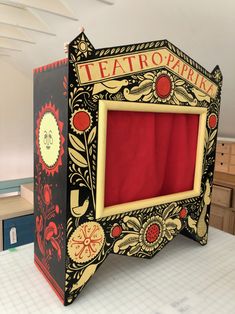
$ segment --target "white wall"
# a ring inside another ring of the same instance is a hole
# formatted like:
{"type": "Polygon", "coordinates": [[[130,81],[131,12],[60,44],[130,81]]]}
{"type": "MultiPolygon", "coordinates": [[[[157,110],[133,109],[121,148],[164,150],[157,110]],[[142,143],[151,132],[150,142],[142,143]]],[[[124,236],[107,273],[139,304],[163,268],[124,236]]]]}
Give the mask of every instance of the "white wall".
{"type": "Polygon", "coordinates": [[[33,171],[32,167],[33,163],[32,156],[33,149],[32,130],[33,117],[32,104],[32,81],[26,76],[18,71],[12,66],[0,60],[0,67],[1,71],[0,78],[0,181],[4,180],[28,177],[32,176],[33,171]]]}
{"type": "Polygon", "coordinates": [[[224,77],[219,132],[220,136],[235,137],[235,106],[234,97],[235,47],[234,31],[235,27],[235,0],[199,0],[195,1],[181,0],[113,0],[116,5],[108,6],[94,0],[67,0],[63,2],[68,4],[78,18],[78,22],[71,21],[40,12],[41,17],[45,19],[50,27],[58,34],[55,38],[28,32],[36,41],[37,45],[21,45],[23,52],[19,53],[12,53],[12,57],[4,59],[11,65],[7,75],[9,81],[18,81],[12,92],[13,84],[7,84],[4,71],[0,71],[1,101],[0,113],[1,117],[0,150],[1,154],[0,179],[4,168],[4,176],[11,177],[32,174],[32,97],[32,68],[45,64],[65,56],[63,52],[63,43],[70,40],[80,32],[80,27],[84,25],[87,36],[96,48],[162,39],[166,38],[177,46],[209,71],[212,71],[215,65],[219,64],[224,77]],[[5,122],[5,127],[2,131],[2,120],[7,121],[10,115],[12,123],[5,122]],[[24,161],[24,168],[18,170],[19,160],[24,161]],[[9,158],[15,158],[15,162],[11,161],[11,168],[7,169],[9,162],[9,158]],[[24,108],[24,116],[19,114],[19,107],[24,108]],[[7,112],[5,105],[10,102],[9,109],[11,113],[7,112]],[[18,128],[18,119],[25,122],[18,128]],[[4,160],[2,156],[2,147],[4,147],[4,160]],[[15,79],[14,76],[22,79],[20,81],[15,79]],[[11,143],[7,140],[10,134],[11,143]],[[11,101],[8,97],[13,93],[11,101]]]}

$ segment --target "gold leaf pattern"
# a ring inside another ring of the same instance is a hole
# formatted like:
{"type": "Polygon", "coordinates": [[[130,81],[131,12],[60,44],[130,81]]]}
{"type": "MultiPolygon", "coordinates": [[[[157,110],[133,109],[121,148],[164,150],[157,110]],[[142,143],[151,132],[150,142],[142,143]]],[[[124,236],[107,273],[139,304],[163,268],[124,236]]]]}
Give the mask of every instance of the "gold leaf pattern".
{"type": "Polygon", "coordinates": [[[174,202],[172,203],[168,206],[167,206],[162,215],[163,219],[166,219],[170,213],[171,212],[177,207],[177,203],[174,202]]]}
{"type": "Polygon", "coordinates": [[[138,242],[135,246],[131,247],[132,248],[128,251],[127,255],[130,256],[135,254],[138,253],[141,247],[139,243],[138,242]]]}
{"type": "Polygon", "coordinates": [[[125,223],[126,223],[129,228],[131,228],[136,231],[139,231],[141,227],[141,225],[139,221],[136,217],[125,216],[123,220],[124,222],[125,223]]]}
{"type": "Polygon", "coordinates": [[[91,144],[93,141],[96,135],[96,133],[97,127],[95,126],[91,131],[88,137],[88,144],[91,144]]]}
{"type": "Polygon", "coordinates": [[[138,242],[139,236],[135,234],[131,233],[125,236],[120,240],[116,241],[116,242],[113,249],[114,253],[116,253],[120,250],[124,250],[128,248],[129,246],[133,246],[137,244],[138,242]]]}
{"type": "Polygon", "coordinates": [[[174,91],[175,96],[178,100],[179,102],[188,103],[192,106],[196,106],[197,104],[197,100],[193,98],[193,96],[187,92],[187,91],[184,87],[180,86],[179,86],[175,88],[175,93],[174,91]]]}
{"type": "Polygon", "coordinates": [[[178,79],[177,81],[176,79],[175,86],[181,86],[185,84],[185,81],[181,79],[178,79]]]}
{"type": "Polygon", "coordinates": [[[70,142],[75,149],[79,151],[83,151],[81,152],[85,151],[85,147],[83,143],[74,135],[70,133],[69,136],[69,138],[70,142]]]}
{"type": "Polygon", "coordinates": [[[206,205],[204,206],[198,221],[197,226],[197,235],[200,237],[204,237],[207,231],[207,225],[205,219],[207,211],[207,207],[206,205]]]}
{"type": "Polygon", "coordinates": [[[201,101],[208,101],[206,102],[210,103],[210,97],[206,94],[194,87],[193,86],[192,91],[195,95],[198,100],[201,101]]]}
{"type": "Polygon", "coordinates": [[[211,193],[211,188],[208,178],[206,182],[206,187],[204,197],[204,203],[207,205],[209,205],[211,201],[210,195],[211,193]]]}
{"type": "Polygon", "coordinates": [[[182,225],[180,219],[177,218],[173,219],[169,218],[165,221],[166,224],[166,228],[169,230],[176,230],[174,229],[180,230],[180,229],[182,225]]]}
{"type": "Polygon", "coordinates": [[[193,219],[189,216],[188,217],[188,226],[196,233],[197,230],[196,225],[197,221],[193,219]]]}
{"type": "Polygon", "coordinates": [[[69,151],[69,155],[71,159],[74,163],[80,167],[84,167],[83,168],[88,166],[86,159],[78,152],[75,150],[71,148],[69,148],[68,151],[69,151]]]}
{"type": "Polygon", "coordinates": [[[171,229],[166,229],[165,234],[166,237],[168,241],[172,240],[173,238],[173,236],[170,230],[171,229]]]}
{"type": "Polygon", "coordinates": [[[209,136],[208,141],[207,152],[207,156],[212,150],[213,146],[215,142],[215,137],[217,133],[217,129],[215,129],[209,136]]]}
{"type": "Polygon", "coordinates": [[[150,93],[152,85],[152,82],[146,79],[147,80],[142,81],[139,85],[132,88],[130,90],[127,88],[124,89],[124,96],[127,100],[134,101],[139,100],[143,95],[147,95],[150,93]]]}

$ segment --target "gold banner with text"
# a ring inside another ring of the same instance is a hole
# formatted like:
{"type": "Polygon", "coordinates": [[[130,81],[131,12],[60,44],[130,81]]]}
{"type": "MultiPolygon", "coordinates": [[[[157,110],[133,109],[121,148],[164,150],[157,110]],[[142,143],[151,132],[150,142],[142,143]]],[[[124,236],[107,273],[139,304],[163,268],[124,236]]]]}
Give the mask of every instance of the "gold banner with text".
{"type": "Polygon", "coordinates": [[[123,55],[97,59],[99,60],[90,60],[89,62],[77,63],[76,66],[78,76],[82,85],[99,82],[140,72],[157,69],[162,67],[166,67],[177,75],[191,84],[212,98],[215,98],[217,93],[218,88],[216,84],[214,83],[201,73],[166,48],[157,49],[139,52],[137,53],[123,55]]]}

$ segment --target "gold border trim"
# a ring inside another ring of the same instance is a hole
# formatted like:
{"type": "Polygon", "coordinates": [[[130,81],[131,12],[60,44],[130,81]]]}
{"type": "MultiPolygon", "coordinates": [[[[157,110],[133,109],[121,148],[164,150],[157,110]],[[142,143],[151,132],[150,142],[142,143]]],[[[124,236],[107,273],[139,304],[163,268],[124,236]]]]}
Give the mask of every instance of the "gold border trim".
{"type": "Polygon", "coordinates": [[[149,207],[171,202],[199,196],[200,194],[201,183],[203,163],[204,142],[206,127],[207,108],[198,107],[180,106],[144,103],[130,102],[119,101],[99,100],[98,141],[97,170],[96,212],[96,219],[123,213],[135,210],[149,207]],[[173,113],[196,114],[200,114],[197,146],[195,172],[194,181],[194,186],[193,190],[167,195],[141,200],[105,207],[104,206],[105,180],[106,150],[107,119],[107,114],[108,110],[119,111],[153,112],[169,112],[173,113]]]}

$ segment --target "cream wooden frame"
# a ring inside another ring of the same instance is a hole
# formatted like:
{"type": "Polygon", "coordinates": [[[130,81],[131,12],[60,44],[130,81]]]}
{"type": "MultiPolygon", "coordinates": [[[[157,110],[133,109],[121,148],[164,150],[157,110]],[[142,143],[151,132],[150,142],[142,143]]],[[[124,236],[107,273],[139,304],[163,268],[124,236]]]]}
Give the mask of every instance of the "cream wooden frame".
{"type": "Polygon", "coordinates": [[[144,103],[117,101],[101,100],[99,102],[98,140],[97,174],[96,208],[96,219],[144,208],[189,198],[199,196],[200,192],[201,184],[203,161],[204,147],[204,141],[206,128],[207,108],[197,107],[168,105],[144,103]],[[105,207],[104,206],[105,180],[106,149],[107,118],[107,113],[109,110],[118,111],[152,112],[161,112],[163,113],[168,112],[173,113],[196,114],[200,114],[197,146],[194,185],[193,190],[167,195],[141,200],[105,207]]]}

